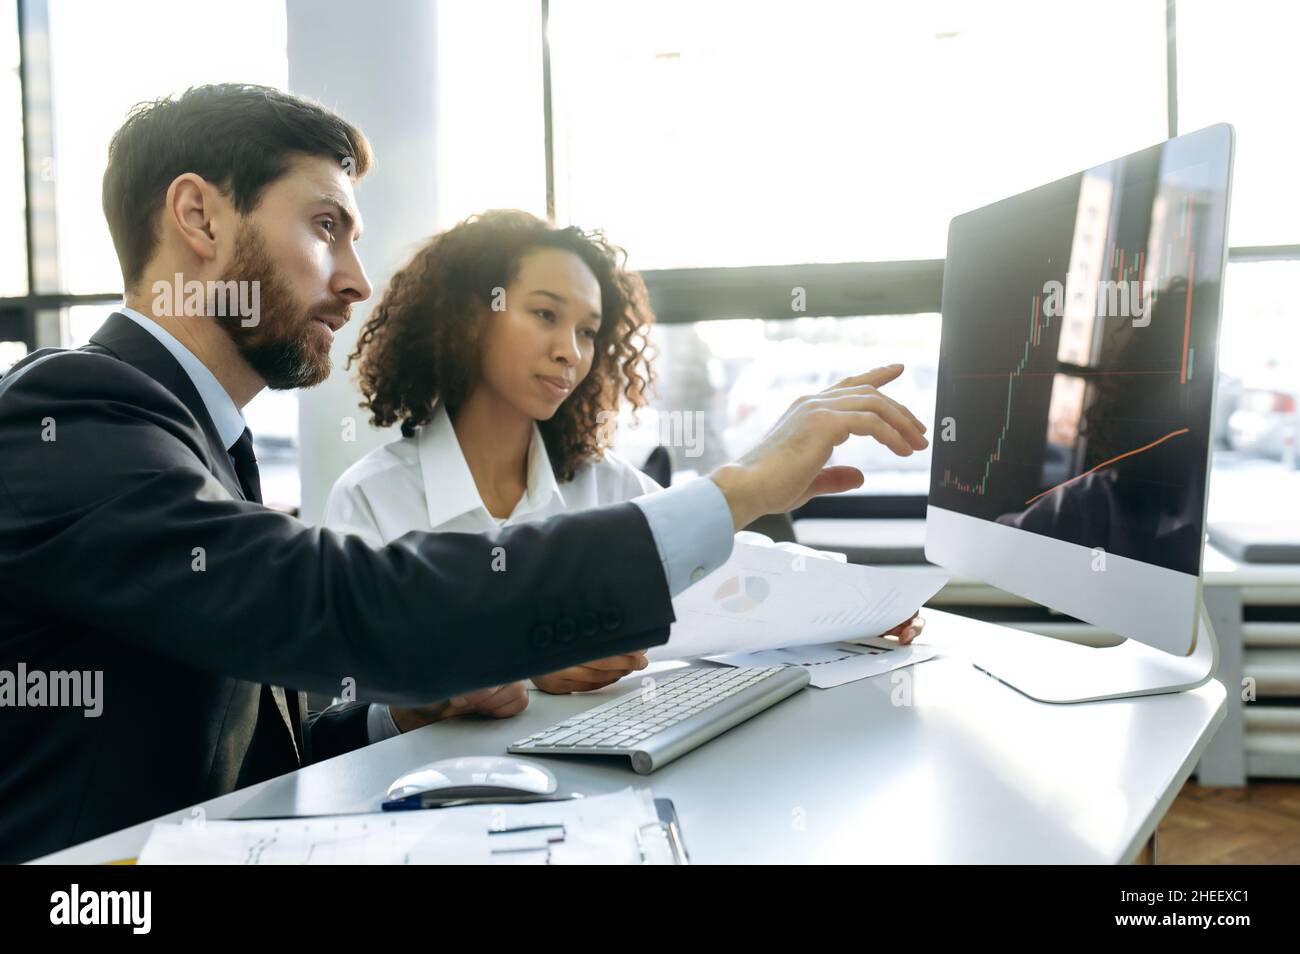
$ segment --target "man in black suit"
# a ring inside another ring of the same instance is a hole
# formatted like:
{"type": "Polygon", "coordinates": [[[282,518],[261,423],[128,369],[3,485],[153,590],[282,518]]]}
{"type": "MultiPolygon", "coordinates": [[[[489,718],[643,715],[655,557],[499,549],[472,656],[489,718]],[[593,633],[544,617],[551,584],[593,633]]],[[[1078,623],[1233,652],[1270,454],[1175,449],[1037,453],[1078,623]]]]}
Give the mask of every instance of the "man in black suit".
{"type": "Polygon", "coordinates": [[[334,694],[346,678],[367,701],[412,706],[664,642],[673,618],[670,597],[727,559],[733,531],[765,513],[790,510],[813,495],[858,486],[859,471],[825,466],[832,447],[853,435],[871,435],[903,455],[925,446],[919,421],[875,388],[898,375],[897,365],[871,372],[796,402],[759,448],[703,479],[631,502],[510,528],[498,536],[412,533],[380,549],[261,507],[256,464],[240,410],[262,388],[310,387],[329,374],[332,334],[372,292],[354,246],[362,228],[352,186],[371,166],[369,147],[359,131],[318,105],[264,87],[203,87],[137,110],[114,137],[104,181],[104,207],[124,274],[125,303],[82,349],[36,351],[0,378],[0,674],[103,673],[99,713],[27,691],[35,684],[0,683],[0,860],[23,860],[216,796],[367,743],[368,705],[358,704],[307,714],[303,690],[334,694]]]}

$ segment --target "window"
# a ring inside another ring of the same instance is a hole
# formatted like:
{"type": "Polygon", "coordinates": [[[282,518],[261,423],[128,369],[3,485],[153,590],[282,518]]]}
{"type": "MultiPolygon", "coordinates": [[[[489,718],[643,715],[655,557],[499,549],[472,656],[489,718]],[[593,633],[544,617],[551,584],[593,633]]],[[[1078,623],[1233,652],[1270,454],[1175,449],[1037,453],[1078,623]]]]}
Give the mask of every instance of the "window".
{"type": "Polygon", "coordinates": [[[1177,4],[1178,117],[1180,131],[1189,131],[1222,121],[1231,122],[1238,131],[1229,237],[1231,246],[1300,245],[1300,189],[1296,185],[1296,157],[1300,152],[1300,114],[1293,100],[1296,76],[1294,42],[1300,27],[1300,6],[1268,0],[1243,0],[1228,5],[1202,0],[1186,0],[1177,4]]]}
{"type": "MultiPolygon", "coordinates": [[[[626,419],[617,433],[616,450],[639,463],[657,443],[670,450],[675,479],[702,474],[752,448],[798,396],[823,389],[848,376],[897,360],[905,365],[904,374],[885,389],[932,429],[940,326],[939,314],[902,316],[806,317],[778,320],[733,319],[657,326],[652,333],[658,396],[647,410],[626,419]]],[[[830,463],[857,466],[868,478],[859,494],[892,496],[927,494],[929,479],[929,449],[901,459],[876,442],[856,441],[836,449],[830,463]]]]}
{"type": "MultiPolygon", "coordinates": [[[[1298,395],[1284,382],[1300,380],[1299,322],[1288,292],[1300,277],[1300,195],[1288,163],[1300,144],[1300,120],[1289,102],[1291,50],[1300,12],[1262,0],[1226,7],[1201,0],[1051,4],[1001,2],[856,5],[833,3],[601,4],[592,0],[551,0],[556,217],[561,221],[605,228],[652,288],[672,287],[671,323],[655,330],[662,353],[657,436],[684,441],[683,414],[706,410],[705,440],[697,458],[671,446],[676,471],[704,471],[754,441],[793,397],[833,374],[840,353],[907,362],[909,378],[891,387],[920,416],[931,415],[939,276],[902,275],[887,295],[838,264],[818,273],[817,297],[855,301],[863,318],[782,319],[778,307],[736,322],[736,278],[720,277],[726,269],[804,263],[889,263],[942,258],[951,215],[1186,131],[1224,120],[1237,126],[1238,142],[1230,241],[1277,261],[1233,261],[1226,280],[1211,515],[1225,519],[1275,497],[1264,486],[1293,487],[1298,395]],[[1169,17],[1176,23],[1177,49],[1168,49],[1169,17]],[[1170,65],[1179,83],[1167,88],[1170,65]]],[[[929,476],[914,458],[872,460],[862,495],[913,494],[919,516],[929,476]]]]}
{"type": "Polygon", "coordinates": [[[819,0],[799,3],[552,0],[550,25],[553,71],[557,218],[585,226],[601,226],[629,251],[629,264],[646,269],[942,258],[952,215],[1166,138],[1165,4],[1154,0],[1048,4],[1022,0],[969,3],[856,4],[819,0]]]}
{"type": "MultiPolygon", "coordinates": [[[[0,220],[7,224],[0,234],[0,298],[27,295],[27,255],[25,221],[26,210],[23,147],[22,95],[19,67],[19,48],[17,19],[13,9],[0,8],[0,220]]],[[[8,364],[0,355],[0,369],[8,364]]]]}
{"type": "Polygon", "coordinates": [[[1296,459],[1300,434],[1300,309],[1295,302],[1295,291],[1300,285],[1300,260],[1230,263],[1225,281],[1219,379],[1215,413],[1215,449],[1210,490],[1210,520],[1270,523],[1278,518],[1278,502],[1300,500],[1300,460],[1296,459]]]}
{"type": "Polygon", "coordinates": [[[518,208],[542,217],[546,214],[542,72],[541,13],[537,0],[476,0],[472,3],[442,3],[437,9],[437,90],[438,142],[436,159],[438,203],[436,219],[431,216],[429,232],[449,228],[469,215],[493,208],[518,208]]]}
{"type": "Polygon", "coordinates": [[[284,88],[287,84],[286,28],[284,5],[256,0],[232,0],[222,4],[218,16],[210,6],[166,0],[135,0],[127,17],[117,4],[86,4],[77,0],[49,0],[50,85],[52,101],[60,290],[77,294],[118,293],[122,279],[102,211],[100,190],[110,138],[134,105],[205,83],[238,81],[284,88]]]}

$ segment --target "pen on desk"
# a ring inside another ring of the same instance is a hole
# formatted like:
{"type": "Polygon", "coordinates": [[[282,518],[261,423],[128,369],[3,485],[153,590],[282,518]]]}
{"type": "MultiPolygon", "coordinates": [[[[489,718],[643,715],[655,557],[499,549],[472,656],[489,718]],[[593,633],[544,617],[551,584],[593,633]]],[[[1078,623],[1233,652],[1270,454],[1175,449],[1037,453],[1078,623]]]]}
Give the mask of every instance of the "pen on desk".
{"type": "Polygon", "coordinates": [[[397,811],[414,810],[472,805],[515,804],[570,800],[583,797],[580,793],[524,794],[517,796],[504,795],[494,796],[467,796],[448,798],[426,793],[422,793],[381,802],[381,811],[397,811]]]}
{"type": "Polygon", "coordinates": [[[397,799],[386,800],[381,803],[381,811],[396,811],[422,809],[426,807],[426,801],[421,795],[415,795],[397,799]]]}

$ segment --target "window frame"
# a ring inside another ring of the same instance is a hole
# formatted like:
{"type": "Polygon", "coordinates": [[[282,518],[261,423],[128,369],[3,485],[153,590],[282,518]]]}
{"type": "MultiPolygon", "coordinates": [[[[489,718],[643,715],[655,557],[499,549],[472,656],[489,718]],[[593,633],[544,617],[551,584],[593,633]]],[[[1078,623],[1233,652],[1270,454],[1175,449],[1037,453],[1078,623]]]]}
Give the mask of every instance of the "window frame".
{"type": "Polygon", "coordinates": [[[74,305],[113,305],[123,300],[120,292],[77,294],[60,291],[55,184],[42,175],[43,158],[54,156],[50,65],[48,51],[49,14],[47,0],[15,0],[14,9],[18,28],[22,134],[24,169],[24,220],[26,256],[27,295],[0,298],[0,340],[23,341],[29,353],[43,347],[61,347],[64,341],[63,310],[74,305]]]}

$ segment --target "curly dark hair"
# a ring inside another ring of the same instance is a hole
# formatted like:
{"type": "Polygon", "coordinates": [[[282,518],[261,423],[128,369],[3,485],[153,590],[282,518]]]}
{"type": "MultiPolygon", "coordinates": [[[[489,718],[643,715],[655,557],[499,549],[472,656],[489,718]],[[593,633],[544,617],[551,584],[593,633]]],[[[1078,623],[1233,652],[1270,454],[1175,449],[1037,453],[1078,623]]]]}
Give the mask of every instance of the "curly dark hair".
{"type": "Polygon", "coordinates": [[[453,410],[466,399],[478,380],[483,323],[490,312],[494,289],[507,287],[517,276],[522,257],[541,248],[572,251],[589,267],[600,285],[602,311],[591,370],[549,420],[538,421],[557,480],[570,481],[581,464],[601,459],[614,430],[602,421],[615,419],[621,393],[636,409],[646,405],[654,379],[648,333],[654,320],[643,281],[637,273],[625,270],[626,251],[608,243],[602,232],[557,227],[520,210],[494,210],[470,217],[428,240],[393,278],[361,330],[347,367],[359,361],[358,381],[373,424],[382,428],[400,422],[403,436],[411,437],[418,426],[428,423],[437,399],[453,410]]]}

